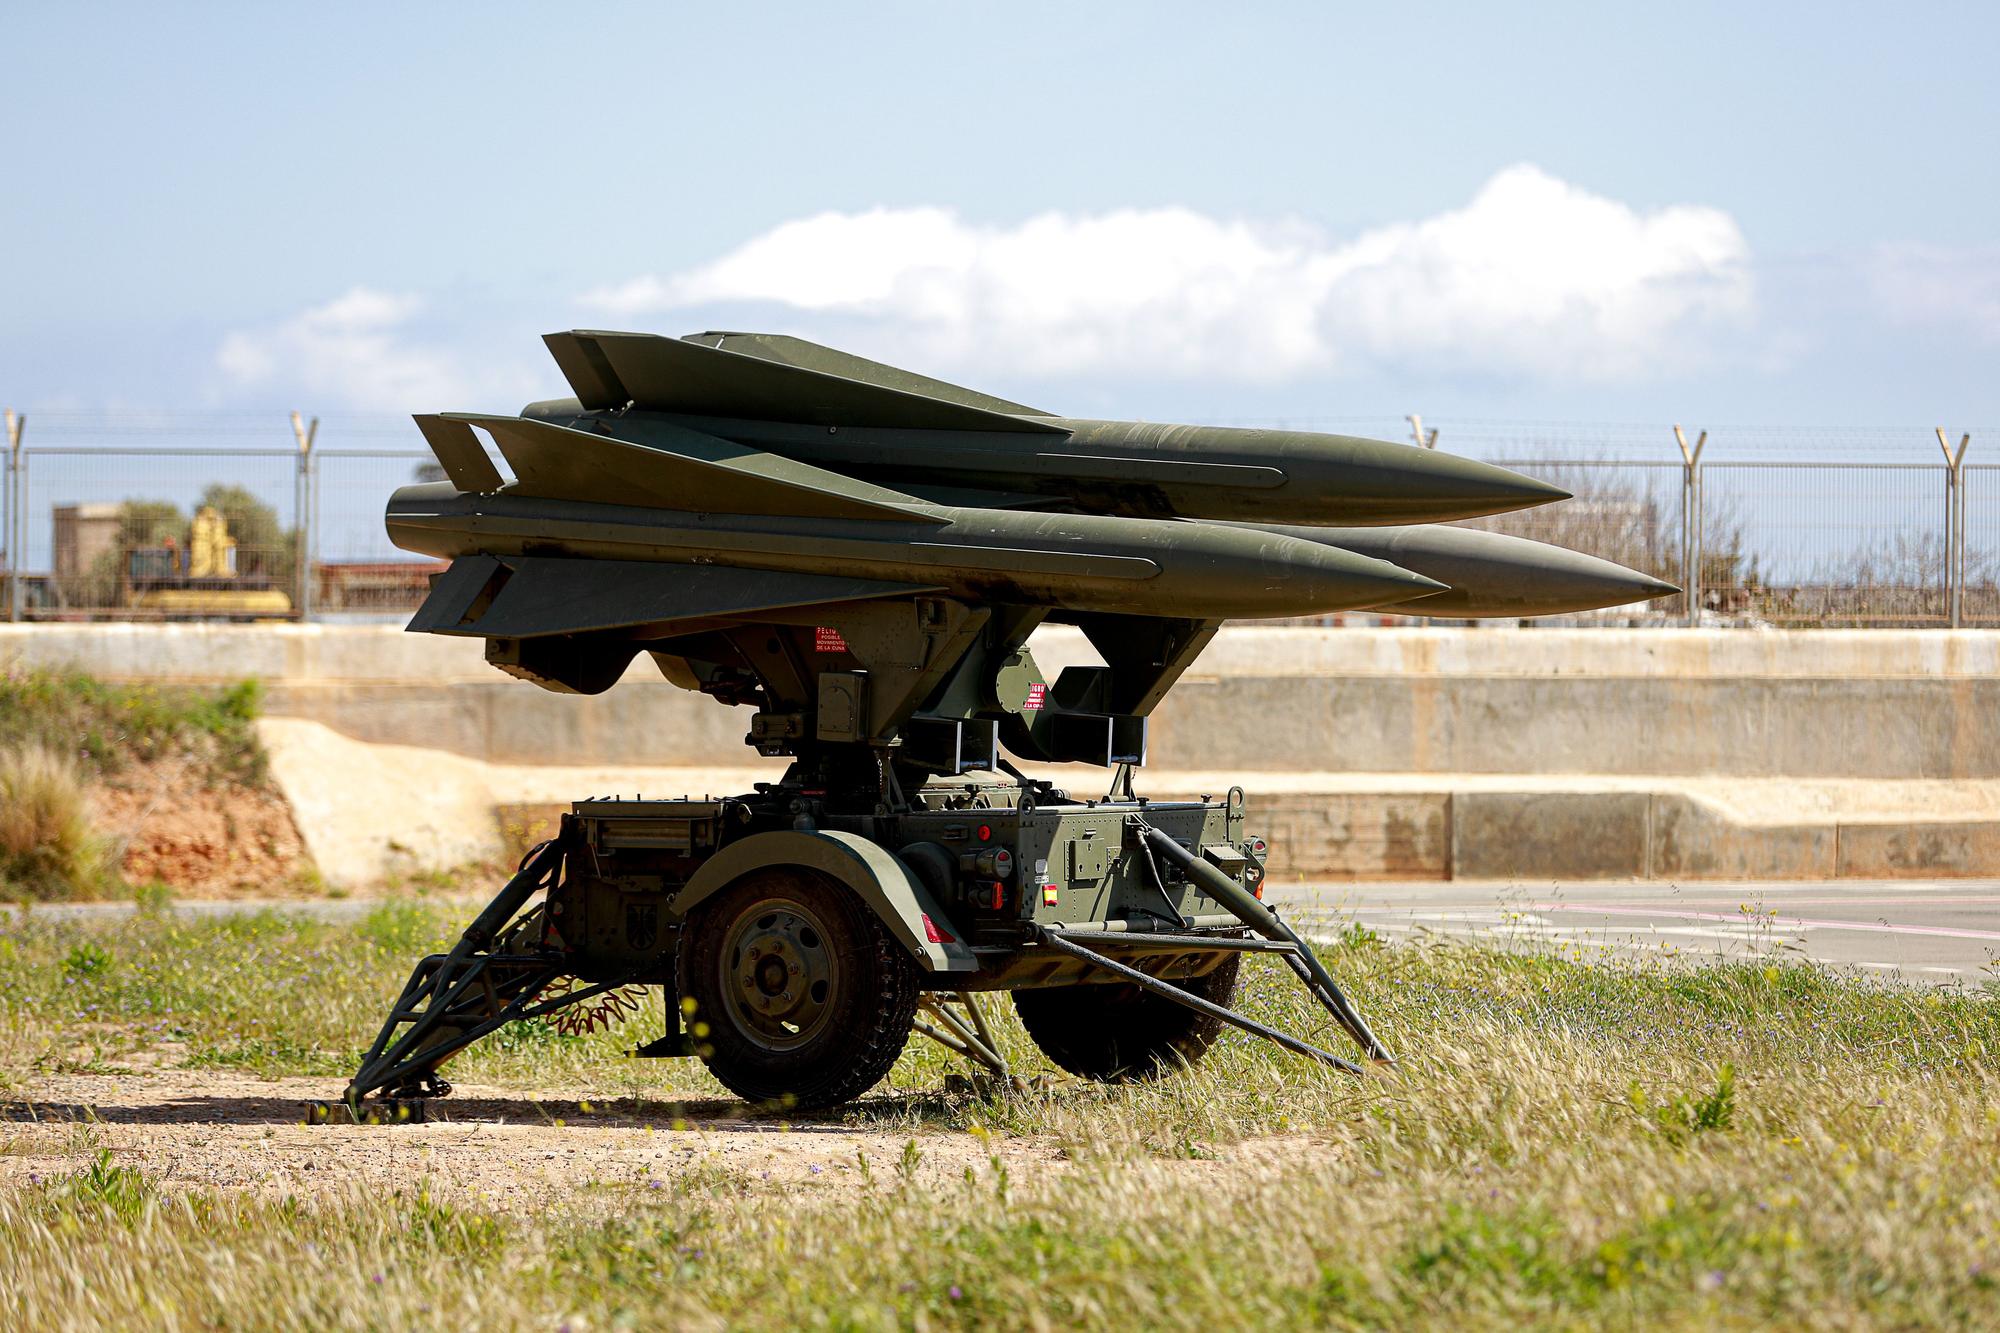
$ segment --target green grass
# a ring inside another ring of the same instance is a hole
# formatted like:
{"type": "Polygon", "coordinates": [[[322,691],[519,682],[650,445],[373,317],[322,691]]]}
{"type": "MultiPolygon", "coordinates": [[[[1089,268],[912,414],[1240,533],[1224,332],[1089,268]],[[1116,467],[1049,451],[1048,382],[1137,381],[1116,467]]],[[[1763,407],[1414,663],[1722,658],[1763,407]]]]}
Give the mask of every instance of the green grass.
{"type": "MultiPolygon", "coordinates": [[[[703,1157],[653,1180],[607,1180],[532,1215],[507,1214],[413,1174],[400,1196],[290,1200],[206,1191],[129,1173],[85,1134],[71,1175],[0,1187],[0,1284],[24,1323],[550,1327],[668,1326],[698,1321],[748,1327],[1130,1326],[1991,1326],[2000,1291],[2000,1014],[1991,997],[1863,984],[1777,958],[1703,967],[1602,966],[1456,946],[1390,947],[1356,933],[1328,959],[1403,1059],[1398,1072],[1354,1081],[1232,1034],[1195,1070],[1137,1088],[1072,1085],[1006,1099],[942,1095],[947,1059],[915,1042],[881,1095],[829,1118],[910,1144],[871,1163],[858,1189],[803,1189],[703,1157]],[[962,1180],[917,1169],[948,1135],[978,1146],[962,1180]],[[1062,1170],[1025,1172],[1001,1150],[1016,1135],[1056,1149],[1062,1170]]],[[[27,921],[0,936],[0,1075],[18,1083],[50,1067],[111,1067],[166,1039],[200,1064],[326,1077],[331,1093],[368,1040],[415,957],[456,927],[431,906],[400,904],[343,927],[271,915],[198,922],[155,911],[109,926],[27,921]]],[[[660,1121],[720,1092],[696,1064],[623,1059],[649,1023],[579,1038],[520,1027],[462,1057],[454,1078],[657,1109],[660,1121]]],[[[1246,968],[1246,1007],[1298,1031],[1323,1027],[1284,973],[1246,968]]],[[[1044,1070],[1003,1003],[999,1039],[1028,1072],[1044,1070]]]]}
{"type": "Polygon", "coordinates": [[[128,765],[191,750],[208,762],[220,778],[257,785],[266,779],[266,759],[252,727],[260,703],[261,687],[253,680],[222,687],[200,687],[110,683],[81,672],[12,667],[0,672],[0,749],[22,749],[39,745],[75,757],[96,775],[115,775],[128,765]]]}

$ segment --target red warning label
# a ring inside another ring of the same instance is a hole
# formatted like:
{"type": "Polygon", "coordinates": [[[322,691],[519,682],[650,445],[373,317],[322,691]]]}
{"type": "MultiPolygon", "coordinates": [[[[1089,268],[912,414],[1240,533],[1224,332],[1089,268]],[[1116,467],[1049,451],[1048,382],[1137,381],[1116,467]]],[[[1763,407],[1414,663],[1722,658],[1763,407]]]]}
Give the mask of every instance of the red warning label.
{"type": "Polygon", "coordinates": [[[848,651],[848,646],[843,637],[837,629],[819,625],[814,632],[814,644],[816,653],[844,653],[848,651]]]}
{"type": "Polygon", "coordinates": [[[1047,685],[1043,682],[1034,682],[1029,685],[1026,697],[1022,705],[1022,711],[1038,711],[1043,709],[1045,705],[1047,692],[1047,685]]]}

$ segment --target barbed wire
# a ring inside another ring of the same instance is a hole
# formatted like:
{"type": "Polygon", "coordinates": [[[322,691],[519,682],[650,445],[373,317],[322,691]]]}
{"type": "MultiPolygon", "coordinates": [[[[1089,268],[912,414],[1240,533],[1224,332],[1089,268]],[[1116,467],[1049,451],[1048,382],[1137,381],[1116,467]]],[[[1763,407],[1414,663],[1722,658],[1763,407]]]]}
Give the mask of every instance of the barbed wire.
{"type": "MultiPolygon", "coordinates": [[[[184,448],[198,441],[284,448],[294,447],[288,413],[243,409],[53,409],[25,411],[30,424],[27,446],[157,441],[162,449],[184,448]]],[[[1439,431],[1438,448],[1484,457],[1500,451],[1548,450],[1567,458],[1621,461],[1678,456],[1671,423],[1575,419],[1425,416],[1424,428],[1439,431]]],[[[1972,434],[1976,460],[1980,444],[2000,439],[2000,427],[1941,423],[1897,425],[1774,425],[1684,421],[1690,435],[1704,429],[1709,435],[1709,457],[1743,459],[1758,455],[1897,460],[1920,454],[1926,462],[1936,455],[1935,429],[1942,424],[1949,435],[1972,434]]],[[[1191,424],[1355,434],[1414,444],[1408,414],[1383,413],[1259,415],[1198,414],[1187,418],[1191,424]]],[[[320,447],[336,448],[342,443],[401,441],[420,453],[424,447],[410,417],[396,413],[336,412],[318,415],[320,447]]]]}

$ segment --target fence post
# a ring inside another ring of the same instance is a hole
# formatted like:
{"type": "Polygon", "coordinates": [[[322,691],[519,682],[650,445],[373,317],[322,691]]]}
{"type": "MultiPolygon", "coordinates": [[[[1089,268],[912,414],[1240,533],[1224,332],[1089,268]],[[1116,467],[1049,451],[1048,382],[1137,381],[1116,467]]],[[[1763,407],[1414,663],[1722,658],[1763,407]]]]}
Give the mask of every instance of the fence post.
{"type": "Polygon", "coordinates": [[[291,425],[299,450],[295,487],[296,583],[295,603],[300,621],[307,622],[312,619],[313,576],[311,566],[312,539],[311,500],[313,460],[312,452],[319,424],[317,416],[312,418],[309,425],[303,422],[300,412],[293,411],[290,416],[291,425]]]}
{"type": "Polygon", "coordinates": [[[1706,442],[1707,431],[1701,431],[1691,449],[1681,426],[1676,423],[1673,432],[1683,458],[1682,529],[1681,569],[1684,603],[1684,625],[1691,627],[1699,624],[1702,546],[1699,462],[1706,442]]]}
{"type": "Polygon", "coordinates": [[[25,502],[22,494],[23,474],[21,467],[22,440],[25,428],[25,417],[8,408],[4,414],[8,444],[4,553],[7,562],[8,620],[15,623],[21,619],[22,605],[21,568],[24,557],[25,502]]]}
{"type": "Polygon", "coordinates": [[[1936,428],[1936,436],[1946,461],[1946,485],[1945,540],[1943,556],[1943,572],[1948,624],[1951,629],[1961,629],[1964,574],[1965,522],[1966,516],[1962,468],[1969,441],[1969,432],[1963,435],[1954,452],[1942,426],[1936,428]]]}
{"type": "Polygon", "coordinates": [[[1411,423],[1413,439],[1418,447],[1435,450],[1440,432],[1435,427],[1426,433],[1423,427],[1420,414],[1407,414],[1405,419],[1411,423]]]}

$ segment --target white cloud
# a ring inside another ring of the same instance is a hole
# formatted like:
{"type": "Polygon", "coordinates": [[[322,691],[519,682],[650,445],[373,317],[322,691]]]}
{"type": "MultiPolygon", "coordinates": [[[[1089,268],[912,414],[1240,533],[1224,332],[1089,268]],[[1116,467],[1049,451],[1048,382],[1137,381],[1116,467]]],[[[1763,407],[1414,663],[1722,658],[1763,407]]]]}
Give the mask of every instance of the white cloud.
{"type": "Polygon", "coordinates": [[[1629,380],[1705,359],[1715,333],[1748,324],[1755,304],[1748,245],[1733,218],[1714,208],[1684,205],[1642,213],[1521,164],[1496,174],[1462,209],[1337,240],[1301,224],[1219,219],[1182,208],[1039,215],[1012,227],[981,226],[939,207],[824,213],[779,225],[709,264],[592,292],[585,301],[614,317],[771,304],[796,313],[790,324],[870,327],[870,343],[921,356],[927,368],[984,367],[1029,376],[1118,373],[1267,381],[1385,364],[1420,372],[1463,372],[1567,380],[1629,380]]]}
{"type": "Polygon", "coordinates": [[[217,350],[217,367],[238,388],[281,388],[301,393],[314,408],[323,404],[370,410],[435,410],[467,401],[472,386],[454,356],[412,340],[407,326],[424,308],[420,298],[359,287],[270,327],[227,334],[217,350]]]}

